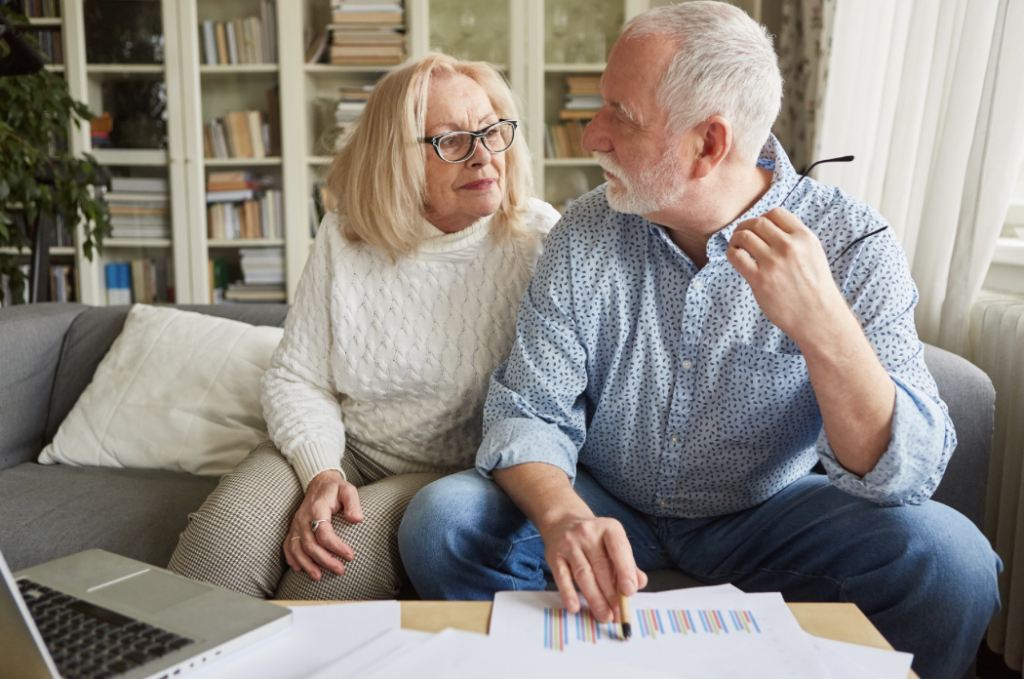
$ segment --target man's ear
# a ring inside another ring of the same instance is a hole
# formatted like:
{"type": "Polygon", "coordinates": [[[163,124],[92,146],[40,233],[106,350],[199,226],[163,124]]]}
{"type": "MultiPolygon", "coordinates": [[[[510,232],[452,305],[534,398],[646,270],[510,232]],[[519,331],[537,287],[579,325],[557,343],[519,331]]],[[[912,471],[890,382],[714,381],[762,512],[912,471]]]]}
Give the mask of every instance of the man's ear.
{"type": "Polygon", "coordinates": [[[701,179],[709,175],[729,156],[733,143],[733,132],[730,124],[727,119],[719,115],[715,115],[693,128],[697,135],[693,170],[695,179],[701,179]]]}

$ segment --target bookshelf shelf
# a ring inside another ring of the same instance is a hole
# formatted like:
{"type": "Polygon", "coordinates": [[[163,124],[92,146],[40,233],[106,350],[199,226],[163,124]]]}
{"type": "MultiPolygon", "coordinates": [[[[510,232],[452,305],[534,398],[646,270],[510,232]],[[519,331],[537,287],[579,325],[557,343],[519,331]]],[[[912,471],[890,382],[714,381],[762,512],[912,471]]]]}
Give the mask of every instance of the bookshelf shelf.
{"type": "Polygon", "coordinates": [[[595,158],[544,158],[544,165],[547,167],[595,167],[599,166],[599,161],[595,158]]]}
{"type": "Polygon", "coordinates": [[[172,246],[172,239],[146,239],[106,239],[104,242],[104,249],[127,249],[150,248],[168,248],[172,246]]]}
{"type": "Polygon", "coordinates": [[[35,18],[29,18],[29,25],[33,27],[62,27],[63,22],[62,18],[58,17],[53,18],[49,17],[39,17],[35,18]]]}
{"type": "Polygon", "coordinates": [[[309,164],[312,166],[323,166],[328,165],[334,160],[334,156],[310,156],[308,159],[309,164]]]}
{"type": "Polygon", "coordinates": [[[168,158],[167,151],[156,149],[95,149],[90,151],[102,165],[146,167],[144,166],[167,166],[168,158]]]}
{"type": "Polygon", "coordinates": [[[259,166],[263,167],[274,166],[280,166],[282,162],[281,157],[266,157],[262,158],[204,158],[203,162],[206,167],[215,167],[219,168],[226,167],[254,167],[259,166]]]}
{"type": "Polygon", "coordinates": [[[360,73],[375,73],[382,74],[391,68],[391,66],[381,65],[368,65],[348,66],[344,65],[318,64],[304,64],[304,70],[311,75],[330,75],[360,73]]]}
{"type": "Polygon", "coordinates": [[[543,70],[548,73],[602,73],[605,69],[606,65],[603,63],[546,63],[543,70]]]}
{"type": "Polygon", "coordinates": [[[263,247],[281,247],[285,245],[285,239],[226,239],[214,240],[212,239],[207,241],[208,248],[240,248],[263,247]]]}
{"type": "Polygon", "coordinates": [[[91,75],[120,74],[143,74],[147,75],[158,74],[164,74],[167,68],[162,64],[129,64],[90,64],[86,66],[86,72],[91,75]]]}
{"type": "Polygon", "coordinates": [[[200,66],[200,73],[203,75],[229,75],[251,73],[277,73],[280,69],[278,64],[271,63],[269,64],[250,64],[228,65],[211,65],[205,64],[200,66]]]}
{"type": "Polygon", "coordinates": [[[48,71],[58,73],[65,73],[65,66],[62,64],[47,64],[43,67],[48,71]]]}

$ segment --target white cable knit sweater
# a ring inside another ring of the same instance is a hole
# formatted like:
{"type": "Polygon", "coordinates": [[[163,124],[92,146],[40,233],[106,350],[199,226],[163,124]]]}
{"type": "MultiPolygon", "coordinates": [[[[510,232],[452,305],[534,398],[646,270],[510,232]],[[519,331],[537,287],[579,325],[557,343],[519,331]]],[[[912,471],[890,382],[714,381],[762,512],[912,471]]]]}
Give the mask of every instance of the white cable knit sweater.
{"type": "Polygon", "coordinates": [[[262,381],[262,405],[271,438],[294,468],[304,489],[317,473],[338,469],[347,442],[393,472],[447,471],[472,467],[481,438],[482,410],[491,373],[506,359],[514,339],[516,314],[545,237],[560,215],[548,204],[532,198],[524,224],[537,238],[494,242],[489,236],[490,217],[454,234],[444,234],[424,220],[422,227],[432,234],[416,255],[392,263],[388,255],[373,246],[345,240],[335,214],[328,214],[321,225],[286,322],[284,336],[262,381]]]}

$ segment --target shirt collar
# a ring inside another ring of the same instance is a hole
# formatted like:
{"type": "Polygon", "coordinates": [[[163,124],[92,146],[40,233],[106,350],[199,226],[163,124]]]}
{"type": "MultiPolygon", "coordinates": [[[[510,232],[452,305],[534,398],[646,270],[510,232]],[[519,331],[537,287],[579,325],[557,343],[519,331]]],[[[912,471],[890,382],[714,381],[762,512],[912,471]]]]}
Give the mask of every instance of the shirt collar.
{"type": "MultiPolygon", "coordinates": [[[[780,143],[772,133],[769,137],[761,150],[757,162],[758,167],[772,170],[773,174],[771,187],[757,203],[731,223],[712,235],[707,246],[707,253],[709,260],[725,256],[729,241],[740,222],[763,214],[781,205],[784,198],[800,179],[780,143]]],[[[667,243],[671,243],[666,228],[651,223],[651,228],[656,229],[667,243]]]]}

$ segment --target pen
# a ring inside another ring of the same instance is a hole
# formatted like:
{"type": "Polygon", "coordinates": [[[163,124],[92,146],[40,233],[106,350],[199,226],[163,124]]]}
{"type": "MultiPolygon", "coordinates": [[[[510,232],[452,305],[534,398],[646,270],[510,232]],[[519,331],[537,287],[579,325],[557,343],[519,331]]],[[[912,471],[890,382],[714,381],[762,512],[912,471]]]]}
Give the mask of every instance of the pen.
{"type": "Polygon", "coordinates": [[[628,601],[627,597],[620,592],[619,597],[620,623],[623,640],[628,640],[631,635],[631,625],[628,601]]]}

